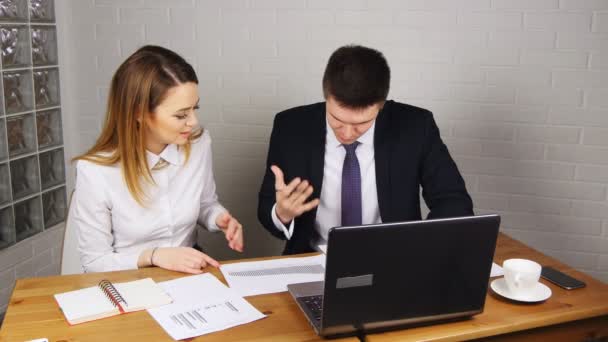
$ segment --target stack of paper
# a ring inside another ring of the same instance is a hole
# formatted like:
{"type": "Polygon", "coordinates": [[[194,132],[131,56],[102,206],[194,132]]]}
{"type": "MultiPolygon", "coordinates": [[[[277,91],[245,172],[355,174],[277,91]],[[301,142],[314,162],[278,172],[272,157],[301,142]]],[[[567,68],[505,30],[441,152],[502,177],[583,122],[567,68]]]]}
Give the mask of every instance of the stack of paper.
{"type": "Polygon", "coordinates": [[[168,305],[148,310],[151,315],[171,337],[177,340],[193,337],[225,329],[257,320],[266,317],[257,310],[239,295],[227,287],[211,274],[205,274],[191,276],[163,282],[158,284],[173,298],[173,303],[168,305]]]}

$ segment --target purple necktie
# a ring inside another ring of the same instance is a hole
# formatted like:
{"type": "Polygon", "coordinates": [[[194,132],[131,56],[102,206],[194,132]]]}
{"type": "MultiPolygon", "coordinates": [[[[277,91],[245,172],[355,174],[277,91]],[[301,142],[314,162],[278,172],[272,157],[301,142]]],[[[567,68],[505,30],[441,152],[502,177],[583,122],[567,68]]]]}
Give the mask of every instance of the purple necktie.
{"type": "Polygon", "coordinates": [[[362,209],[361,186],[361,176],[359,163],[355,151],[360,142],[355,142],[349,145],[341,145],[345,148],[346,153],[343,165],[342,176],[342,182],[341,197],[342,201],[341,216],[341,225],[344,226],[362,225],[362,209]]]}

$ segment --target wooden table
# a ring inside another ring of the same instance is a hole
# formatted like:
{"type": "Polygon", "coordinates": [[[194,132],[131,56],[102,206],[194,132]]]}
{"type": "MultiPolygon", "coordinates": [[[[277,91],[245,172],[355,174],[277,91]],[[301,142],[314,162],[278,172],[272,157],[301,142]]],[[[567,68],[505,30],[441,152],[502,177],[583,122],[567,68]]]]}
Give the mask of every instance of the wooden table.
{"type": "MultiPolygon", "coordinates": [[[[587,288],[570,291],[564,290],[544,281],[553,291],[552,297],[545,302],[538,304],[519,304],[500,298],[489,290],[484,313],[468,320],[367,335],[368,341],[453,341],[470,339],[531,341],[572,340],[608,336],[608,286],[586,275],[576,271],[506,236],[500,234],[495,261],[500,264],[505,259],[516,257],[530,258],[544,265],[551,265],[586,282],[587,288]]],[[[153,277],[157,282],[180,277],[184,274],[153,268],[129,271],[23,279],[17,280],[0,334],[0,341],[22,341],[30,339],[45,337],[52,341],[170,341],[171,339],[164,331],[145,311],[117,316],[73,326],[67,324],[53,298],[53,294],[96,285],[102,278],[117,282],[153,277]]],[[[246,299],[268,317],[258,321],[219,332],[201,336],[192,340],[211,341],[320,341],[289,294],[280,293],[250,297],[246,299]]],[[[212,273],[225,283],[220,271],[213,269],[212,273]]],[[[356,337],[331,341],[357,341],[356,337]]]]}
{"type": "Polygon", "coordinates": [[[479,339],[485,341],[606,341],[608,337],[608,285],[598,281],[587,275],[577,271],[503,234],[500,234],[494,260],[500,266],[504,260],[512,258],[525,258],[533,260],[543,265],[552,266],[569,275],[586,282],[586,288],[567,291],[541,278],[541,282],[550,287],[553,295],[545,302],[532,304],[514,302],[498,296],[489,288],[483,313],[467,320],[376,334],[367,334],[367,342],[384,341],[458,341],[479,339]]]}
{"type": "MultiPolygon", "coordinates": [[[[9,341],[23,341],[36,338],[48,338],[49,342],[96,341],[112,342],[127,341],[131,342],[148,341],[174,341],[146,311],[135,312],[72,326],[68,325],[54,299],[53,294],[94,286],[102,279],[107,279],[113,282],[122,282],[150,277],[159,282],[188,275],[153,267],[127,271],[21,279],[17,281],[0,332],[0,342],[9,341]]],[[[282,293],[247,297],[248,302],[268,317],[264,319],[218,332],[200,336],[189,340],[203,341],[323,341],[313,330],[295,302],[287,292],[282,293]]],[[[226,284],[224,277],[218,269],[210,268],[210,272],[226,284]]],[[[353,337],[336,341],[359,341],[353,337]]],[[[269,258],[258,258],[247,261],[271,259],[269,258]]]]}

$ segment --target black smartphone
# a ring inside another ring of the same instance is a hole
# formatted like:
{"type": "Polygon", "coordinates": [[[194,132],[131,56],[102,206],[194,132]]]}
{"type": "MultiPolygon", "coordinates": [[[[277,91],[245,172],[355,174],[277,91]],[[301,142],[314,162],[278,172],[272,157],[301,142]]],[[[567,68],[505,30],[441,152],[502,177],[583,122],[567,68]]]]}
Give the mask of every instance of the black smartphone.
{"type": "Polygon", "coordinates": [[[548,266],[544,266],[542,269],[541,276],[545,279],[565,289],[570,290],[584,287],[587,285],[581,281],[563,273],[552,267],[548,266]]]}

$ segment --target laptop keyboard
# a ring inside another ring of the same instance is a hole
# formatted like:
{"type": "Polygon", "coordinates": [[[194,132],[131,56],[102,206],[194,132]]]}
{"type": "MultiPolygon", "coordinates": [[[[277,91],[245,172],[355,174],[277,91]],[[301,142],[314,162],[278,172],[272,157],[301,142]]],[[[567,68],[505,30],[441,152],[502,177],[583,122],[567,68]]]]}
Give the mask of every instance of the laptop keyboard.
{"type": "Polygon", "coordinates": [[[301,302],[305,305],[313,316],[312,317],[315,321],[319,322],[321,321],[323,304],[323,295],[316,295],[313,296],[300,297],[301,302]]]}

